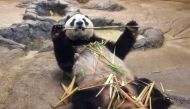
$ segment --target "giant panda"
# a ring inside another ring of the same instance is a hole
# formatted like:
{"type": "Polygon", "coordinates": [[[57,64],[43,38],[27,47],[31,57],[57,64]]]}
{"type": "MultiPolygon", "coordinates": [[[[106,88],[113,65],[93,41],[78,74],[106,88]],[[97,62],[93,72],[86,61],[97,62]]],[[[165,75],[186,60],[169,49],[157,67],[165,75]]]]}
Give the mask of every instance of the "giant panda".
{"type": "MultiPolygon", "coordinates": [[[[86,49],[84,45],[87,45],[91,43],[100,42],[106,42],[103,46],[102,50],[104,54],[108,57],[108,60],[111,60],[114,56],[114,62],[125,71],[125,75],[116,75],[121,79],[125,81],[134,81],[124,87],[127,93],[133,93],[138,96],[143,89],[147,84],[144,83],[151,83],[151,81],[145,78],[138,78],[132,75],[129,70],[124,63],[123,60],[128,53],[129,53],[135,42],[135,38],[134,33],[139,29],[136,27],[138,24],[134,21],[127,22],[127,26],[135,26],[135,27],[128,28],[126,27],[124,31],[121,35],[116,42],[107,41],[100,37],[96,36],[94,29],[85,29],[93,27],[92,21],[85,15],[79,13],[67,17],[65,21],[64,25],[55,25],[53,26],[51,34],[54,47],[54,51],[57,62],[59,66],[65,73],[69,77],[73,77],[75,74],[77,78],[76,81],[76,85],[80,87],[86,87],[95,85],[99,84],[103,84],[103,80],[105,80],[105,77],[114,72],[104,63],[92,52],[88,49],[86,49]],[[81,69],[87,73],[85,75],[81,75],[81,69]],[[75,28],[67,30],[63,28],[75,28]]],[[[73,94],[71,101],[73,105],[73,109],[98,109],[99,107],[104,108],[108,107],[110,99],[108,98],[109,88],[106,88],[98,97],[94,97],[102,87],[97,87],[91,89],[78,91],[73,94]]],[[[156,88],[154,88],[151,94],[152,100],[152,109],[167,109],[171,105],[171,101],[156,88]]],[[[127,101],[118,109],[128,109],[137,108],[131,103],[127,101]]]]}

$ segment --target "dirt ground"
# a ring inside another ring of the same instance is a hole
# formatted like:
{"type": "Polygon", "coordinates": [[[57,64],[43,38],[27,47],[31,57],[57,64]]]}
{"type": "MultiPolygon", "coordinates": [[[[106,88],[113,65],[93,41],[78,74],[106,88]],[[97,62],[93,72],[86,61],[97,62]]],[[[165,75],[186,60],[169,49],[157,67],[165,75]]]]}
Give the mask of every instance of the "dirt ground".
{"type": "Polygon", "coordinates": [[[5,27],[9,26],[14,23],[18,23],[22,21],[22,19],[25,9],[23,8],[19,8],[15,6],[18,4],[18,0],[0,0],[0,27],[5,27]]]}
{"type": "MultiPolygon", "coordinates": [[[[81,9],[82,13],[92,16],[105,16],[122,22],[126,22],[130,20],[136,20],[141,25],[150,26],[161,29],[165,34],[166,40],[164,45],[162,48],[143,51],[133,51],[125,58],[126,65],[128,65],[134,74],[140,77],[148,77],[157,82],[158,88],[160,82],[163,84],[164,88],[168,89],[167,93],[179,100],[171,109],[189,109],[190,105],[190,68],[189,70],[190,62],[190,1],[188,0],[113,0],[126,8],[126,10],[115,12],[85,9],[81,9]]],[[[59,84],[62,80],[62,74],[56,64],[56,62],[52,52],[39,53],[35,51],[33,51],[26,53],[19,49],[10,50],[0,47],[0,68],[0,109],[51,109],[50,104],[55,103],[62,94],[62,90],[60,89],[59,84]]],[[[11,25],[13,23],[18,23],[22,21],[22,16],[24,12],[24,8],[17,8],[16,5],[19,0],[0,0],[0,27],[11,25]]],[[[108,36],[113,36],[111,30],[110,33],[104,31],[102,32],[98,31],[98,34],[108,36]]],[[[114,35],[119,35],[120,32],[114,31],[114,35]]],[[[63,109],[64,107],[59,108],[63,109]]]]}

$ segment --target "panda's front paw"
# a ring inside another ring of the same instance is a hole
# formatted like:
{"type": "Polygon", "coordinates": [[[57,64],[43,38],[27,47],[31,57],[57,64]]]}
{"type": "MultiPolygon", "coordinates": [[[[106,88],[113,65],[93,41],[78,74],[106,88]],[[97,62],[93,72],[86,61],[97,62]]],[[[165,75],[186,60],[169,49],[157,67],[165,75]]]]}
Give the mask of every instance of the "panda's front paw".
{"type": "Polygon", "coordinates": [[[57,37],[61,34],[59,33],[63,32],[64,26],[62,25],[54,25],[52,28],[51,35],[52,39],[58,38],[57,37]]]}
{"type": "Polygon", "coordinates": [[[136,33],[138,30],[138,23],[136,21],[132,20],[133,21],[130,21],[125,25],[129,27],[126,27],[134,33],[136,33]]]}

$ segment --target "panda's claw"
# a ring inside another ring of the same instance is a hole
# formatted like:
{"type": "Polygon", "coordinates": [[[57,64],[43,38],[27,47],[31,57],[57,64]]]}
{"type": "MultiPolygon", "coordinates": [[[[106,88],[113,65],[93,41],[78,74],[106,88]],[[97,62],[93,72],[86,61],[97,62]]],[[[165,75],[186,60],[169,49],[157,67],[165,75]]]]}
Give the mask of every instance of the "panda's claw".
{"type": "Polygon", "coordinates": [[[130,27],[126,27],[129,29],[134,33],[136,33],[137,32],[139,27],[138,28],[138,23],[136,21],[132,20],[130,21],[125,25],[130,27]]]}
{"type": "Polygon", "coordinates": [[[127,25],[128,26],[138,26],[138,23],[136,21],[132,20],[128,22],[127,25]]]}

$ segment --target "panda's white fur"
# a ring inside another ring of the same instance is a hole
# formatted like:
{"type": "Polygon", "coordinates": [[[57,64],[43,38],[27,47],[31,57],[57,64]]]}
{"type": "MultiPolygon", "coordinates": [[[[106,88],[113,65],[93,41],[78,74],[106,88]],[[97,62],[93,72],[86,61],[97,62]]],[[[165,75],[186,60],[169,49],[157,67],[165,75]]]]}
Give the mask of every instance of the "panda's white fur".
{"type": "Polygon", "coordinates": [[[66,30],[66,37],[67,35],[69,39],[73,40],[80,39],[84,40],[88,39],[92,37],[94,33],[94,29],[84,29],[86,28],[90,28],[94,27],[94,26],[92,22],[87,16],[80,14],[76,14],[74,15],[65,22],[65,28],[73,28],[75,29],[66,30]],[[82,25],[78,26],[80,25],[77,25],[77,22],[82,22],[82,25]],[[87,25],[85,22],[85,21],[88,23],[87,25]],[[73,22],[73,25],[70,24],[73,22]]]}

